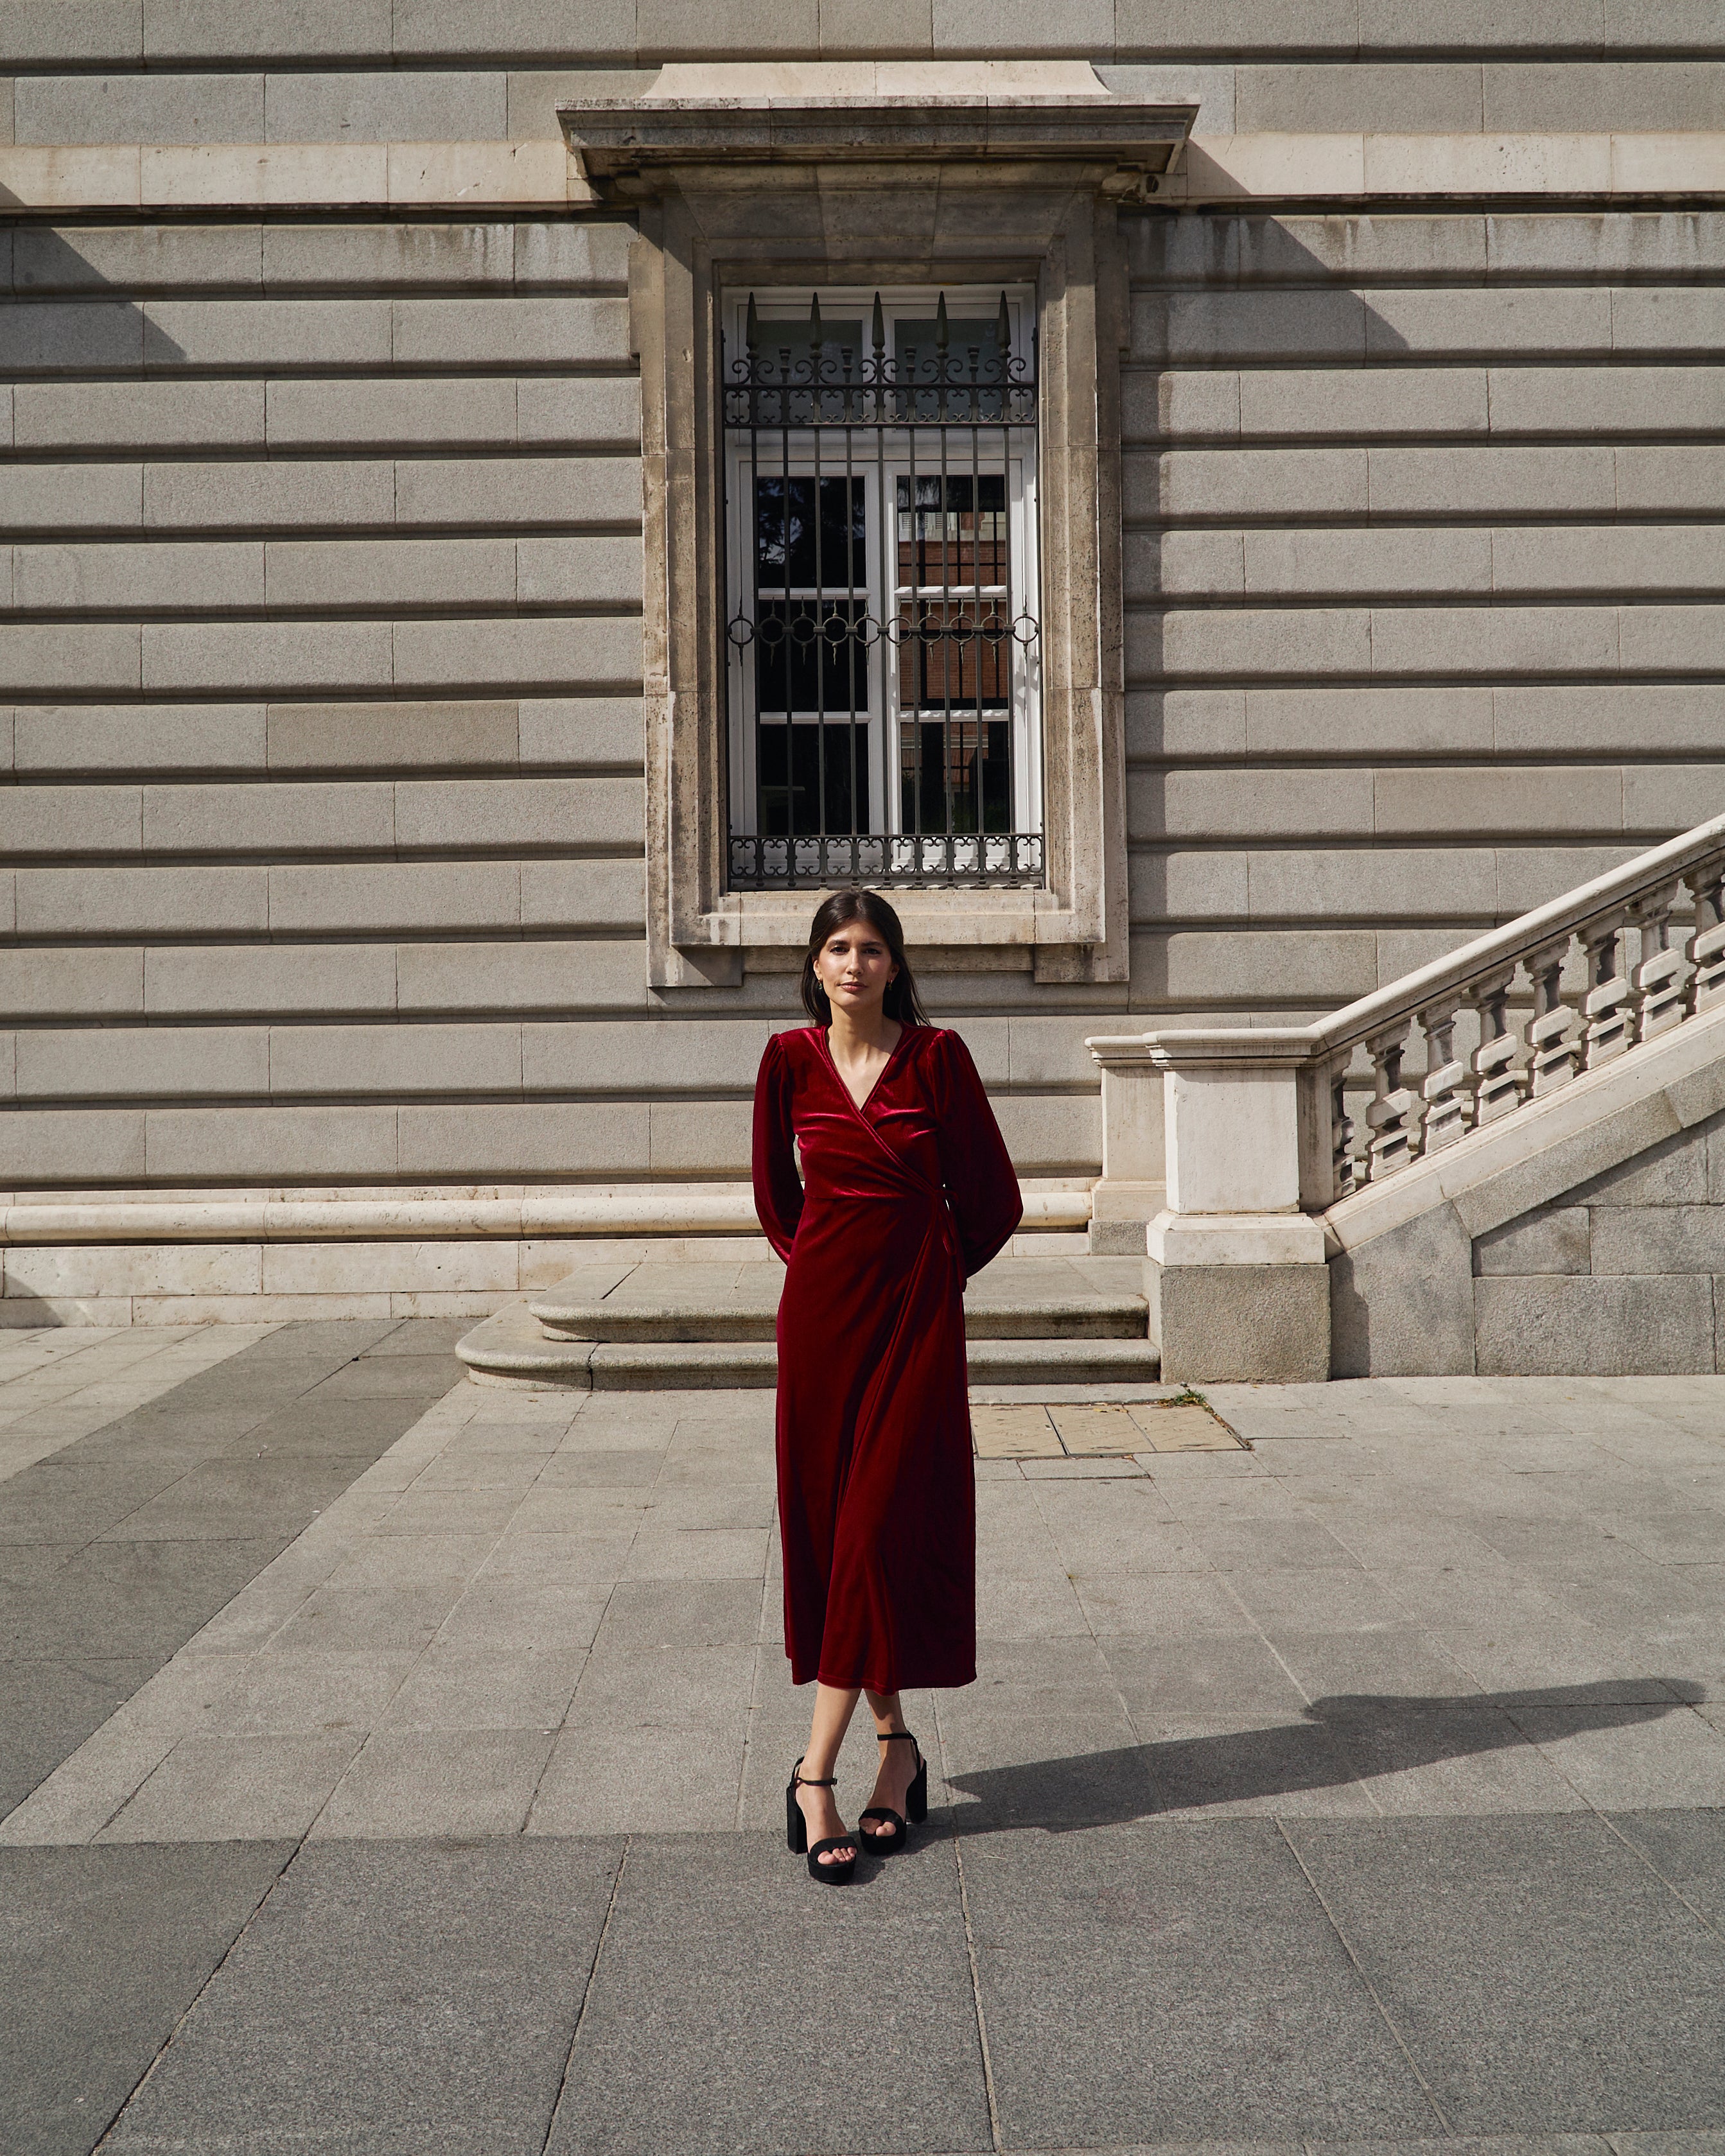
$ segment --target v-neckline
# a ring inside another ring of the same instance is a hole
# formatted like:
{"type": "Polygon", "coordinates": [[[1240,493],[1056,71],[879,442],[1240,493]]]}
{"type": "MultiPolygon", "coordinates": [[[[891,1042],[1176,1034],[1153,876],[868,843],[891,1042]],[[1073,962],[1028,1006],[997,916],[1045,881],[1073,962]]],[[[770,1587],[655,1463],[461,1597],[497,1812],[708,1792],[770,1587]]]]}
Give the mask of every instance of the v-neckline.
{"type": "Polygon", "coordinates": [[[914,1029],[909,1022],[901,1021],[900,1034],[862,1103],[857,1101],[837,1067],[832,1052],[827,1029],[821,1026],[815,1028],[833,1075],[846,1099],[860,1120],[867,1122],[865,1110],[876,1095],[914,1029]]]}

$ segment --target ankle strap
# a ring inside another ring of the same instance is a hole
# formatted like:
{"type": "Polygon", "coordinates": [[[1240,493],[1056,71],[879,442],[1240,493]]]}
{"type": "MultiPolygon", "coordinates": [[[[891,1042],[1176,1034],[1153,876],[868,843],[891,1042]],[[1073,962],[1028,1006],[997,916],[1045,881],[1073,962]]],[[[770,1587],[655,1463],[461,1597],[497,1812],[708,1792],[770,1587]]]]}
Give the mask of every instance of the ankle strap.
{"type": "Polygon", "coordinates": [[[900,1731],[877,1732],[878,1741],[885,1742],[893,1741],[896,1739],[916,1742],[913,1733],[907,1730],[900,1731]]]}
{"type": "Polygon", "coordinates": [[[832,1788],[837,1786],[837,1778],[811,1778],[801,1775],[800,1772],[793,1770],[793,1780],[796,1786],[816,1788],[832,1788]]]}

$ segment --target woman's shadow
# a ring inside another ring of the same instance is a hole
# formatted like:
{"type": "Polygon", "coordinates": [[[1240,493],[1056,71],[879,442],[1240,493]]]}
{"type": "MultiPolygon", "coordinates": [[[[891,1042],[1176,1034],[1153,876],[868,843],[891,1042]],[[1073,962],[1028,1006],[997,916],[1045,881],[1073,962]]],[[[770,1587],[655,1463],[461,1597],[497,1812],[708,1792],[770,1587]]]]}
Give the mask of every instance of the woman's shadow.
{"type": "Polygon", "coordinates": [[[1450,1697],[1338,1695],[1315,1701],[1300,1721],[1247,1730],[1162,1739],[1134,1746],[952,1774],[951,1789],[974,1801],[957,1807],[955,1821],[966,1834],[1034,1827],[1059,1832],[1130,1822],[1156,1814],[1346,1787],[1363,1777],[1415,1769],[1527,1745],[1531,1736],[1613,1729],[1650,1722],[1706,1697],[1703,1687],[1681,1679],[1662,1678],[1450,1697]]]}

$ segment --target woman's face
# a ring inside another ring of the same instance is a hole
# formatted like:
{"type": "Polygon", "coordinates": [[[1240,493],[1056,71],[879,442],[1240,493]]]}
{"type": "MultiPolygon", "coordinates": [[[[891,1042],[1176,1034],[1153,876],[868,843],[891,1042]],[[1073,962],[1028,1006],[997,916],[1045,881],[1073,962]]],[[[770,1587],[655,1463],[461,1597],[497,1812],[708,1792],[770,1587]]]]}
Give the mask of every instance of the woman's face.
{"type": "Polygon", "coordinates": [[[886,989],[898,971],[884,941],[866,921],[856,920],[842,924],[826,942],[815,960],[816,976],[835,1011],[842,1010],[852,1018],[865,1018],[881,1009],[886,989]]]}

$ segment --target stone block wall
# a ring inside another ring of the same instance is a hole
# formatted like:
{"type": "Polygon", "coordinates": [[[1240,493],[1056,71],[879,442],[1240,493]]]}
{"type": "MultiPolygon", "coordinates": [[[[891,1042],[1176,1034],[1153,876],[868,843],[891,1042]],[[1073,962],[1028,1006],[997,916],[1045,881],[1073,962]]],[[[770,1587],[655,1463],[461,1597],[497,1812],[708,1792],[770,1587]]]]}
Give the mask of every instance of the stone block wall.
{"type": "Polygon", "coordinates": [[[1725,1116],[1716,1116],[1473,1242],[1477,1369],[1480,1374],[1688,1373],[1725,1370],[1725,1116]]]}
{"type": "MultiPolygon", "coordinates": [[[[745,1165],[749,1086],[767,1029],[796,1015],[783,965],[727,990],[649,991],[644,969],[639,409],[626,295],[630,221],[615,213],[257,212],[188,198],[171,212],[13,217],[0,234],[0,1188],[18,1194],[440,1189],[734,1176],[745,1165]]],[[[1125,987],[1036,983],[1019,954],[980,951],[928,976],[929,1003],[970,1040],[1026,1175],[1085,1178],[1100,1163],[1097,1079],[1083,1036],[1185,1019],[1310,1018],[1719,807],[1725,221],[1711,210],[1482,210],[1437,198],[1414,212],[1128,211],[1131,341],[1122,363],[1133,968],[1125,987]]],[[[1394,1],[1280,0],[1268,10],[1115,0],[1028,12],[1016,0],[601,1],[578,10],[533,0],[12,0],[0,13],[0,146],[546,144],[559,95],[643,90],[666,59],[1081,57],[1122,91],[1193,103],[1207,136],[1712,128],[1725,103],[1725,18],[1686,4],[1422,11],[1394,1]]]]}
{"type": "Polygon", "coordinates": [[[1725,393],[1716,358],[1725,317],[1725,218],[1712,212],[1259,216],[1212,213],[1141,219],[1130,231],[1134,337],[1124,383],[1135,1007],[1175,1014],[1310,1015],[1347,1002],[1725,807],[1721,753],[1725,393]]]}

